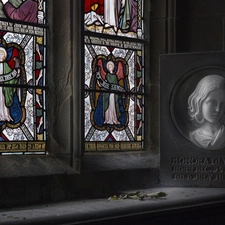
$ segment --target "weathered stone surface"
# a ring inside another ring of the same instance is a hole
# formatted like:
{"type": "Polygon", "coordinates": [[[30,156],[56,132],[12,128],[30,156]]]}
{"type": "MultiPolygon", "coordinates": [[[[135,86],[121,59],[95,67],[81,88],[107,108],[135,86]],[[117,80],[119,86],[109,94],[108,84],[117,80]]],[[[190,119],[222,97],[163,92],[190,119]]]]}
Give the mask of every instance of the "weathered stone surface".
{"type": "MultiPolygon", "coordinates": [[[[201,86],[196,96],[198,104],[199,114],[202,118],[204,122],[197,123],[195,118],[190,116],[190,97],[200,80],[206,76],[217,75],[224,81],[225,75],[225,53],[196,53],[194,54],[183,54],[165,55],[161,56],[160,63],[161,90],[160,117],[160,136],[161,142],[160,146],[161,154],[161,179],[164,185],[173,186],[220,187],[225,187],[225,147],[224,143],[225,135],[222,131],[224,122],[222,117],[217,121],[212,121],[205,115],[206,109],[202,107],[204,100],[209,98],[210,94],[217,89],[224,90],[224,87],[214,86],[211,84],[216,81],[217,76],[213,76],[213,81],[209,82],[208,86],[201,86]],[[215,132],[215,137],[206,136],[205,124],[211,132],[215,124],[219,127],[215,132]],[[201,136],[196,136],[193,140],[193,132],[195,135],[197,131],[201,132],[201,136]],[[200,94],[204,87],[206,89],[205,96],[200,94]]],[[[217,95],[215,101],[220,101],[217,99],[225,99],[223,96],[217,95]]],[[[219,103],[220,111],[223,107],[224,101],[219,103]]],[[[224,109],[222,113],[224,116],[224,109]]]]}

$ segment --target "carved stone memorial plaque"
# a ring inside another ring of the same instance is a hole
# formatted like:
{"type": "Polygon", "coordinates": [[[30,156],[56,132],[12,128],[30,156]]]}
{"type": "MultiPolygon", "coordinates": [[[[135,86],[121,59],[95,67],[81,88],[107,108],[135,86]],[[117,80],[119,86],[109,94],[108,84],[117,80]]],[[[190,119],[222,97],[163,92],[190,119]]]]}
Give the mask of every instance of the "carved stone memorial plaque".
{"type": "Polygon", "coordinates": [[[196,53],[192,54],[182,54],[160,55],[160,128],[161,180],[163,185],[167,186],[212,187],[225,187],[225,53],[196,53]]]}

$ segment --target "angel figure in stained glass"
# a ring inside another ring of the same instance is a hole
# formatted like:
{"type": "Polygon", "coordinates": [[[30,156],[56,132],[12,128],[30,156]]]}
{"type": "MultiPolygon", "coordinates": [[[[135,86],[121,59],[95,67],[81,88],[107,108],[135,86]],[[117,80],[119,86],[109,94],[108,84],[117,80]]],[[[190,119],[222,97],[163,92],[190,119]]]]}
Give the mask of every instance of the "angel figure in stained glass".
{"type": "Polygon", "coordinates": [[[99,70],[96,75],[98,85],[103,92],[99,96],[97,100],[97,105],[94,116],[95,123],[100,126],[109,125],[114,125],[121,126],[125,125],[127,117],[125,110],[124,104],[124,100],[122,94],[125,90],[126,82],[124,78],[123,69],[123,63],[119,61],[119,62],[115,62],[111,61],[106,62],[100,58],[97,63],[99,70]]]}
{"type": "MultiPolygon", "coordinates": [[[[119,123],[118,119],[121,115],[119,108],[118,101],[118,95],[117,95],[114,93],[104,93],[103,96],[103,107],[105,114],[105,119],[104,124],[120,124],[120,121],[119,123]]],[[[110,84],[114,84],[118,85],[118,78],[116,74],[114,72],[114,64],[112,61],[108,61],[106,65],[108,72],[106,75],[106,79],[110,84]]]]}
{"type": "MultiPolygon", "coordinates": [[[[7,52],[5,48],[4,47],[0,47],[0,80],[2,84],[9,85],[13,85],[17,84],[18,80],[18,78],[20,75],[20,70],[19,66],[20,66],[19,58],[14,56],[12,60],[14,61],[14,70],[10,67],[6,61],[7,57],[7,52]]],[[[10,112],[10,108],[13,106],[14,102],[14,95],[16,92],[16,87],[14,87],[0,86],[0,121],[11,121],[15,120],[11,117],[10,112]]]]}

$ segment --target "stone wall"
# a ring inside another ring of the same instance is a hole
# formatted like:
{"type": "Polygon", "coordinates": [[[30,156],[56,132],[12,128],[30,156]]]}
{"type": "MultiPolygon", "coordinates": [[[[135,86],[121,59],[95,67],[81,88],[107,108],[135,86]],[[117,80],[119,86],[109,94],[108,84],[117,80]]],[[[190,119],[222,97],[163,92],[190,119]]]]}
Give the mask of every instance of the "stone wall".
{"type": "Polygon", "coordinates": [[[25,156],[25,159],[20,156],[6,157],[0,157],[0,207],[66,200],[87,197],[105,196],[118,190],[125,189],[142,188],[160,185],[159,178],[159,147],[160,135],[159,126],[160,122],[159,115],[160,88],[159,73],[159,58],[160,54],[187,52],[224,51],[224,30],[225,4],[224,0],[152,0],[151,5],[147,4],[145,21],[147,25],[146,30],[147,37],[146,50],[146,102],[145,125],[150,132],[146,136],[146,151],[142,153],[120,153],[116,155],[102,153],[100,156],[93,154],[85,155],[79,154],[82,150],[82,141],[80,131],[82,127],[80,109],[82,101],[80,72],[82,67],[81,55],[82,57],[82,41],[77,24],[80,24],[80,2],[73,0],[53,0],[48,2],[49,14],[48,43],[49,47],[48,54],[48,66],[49,98],[48,109],[49,125],[48,156],[37,157],[33,156],[25,156]]]}

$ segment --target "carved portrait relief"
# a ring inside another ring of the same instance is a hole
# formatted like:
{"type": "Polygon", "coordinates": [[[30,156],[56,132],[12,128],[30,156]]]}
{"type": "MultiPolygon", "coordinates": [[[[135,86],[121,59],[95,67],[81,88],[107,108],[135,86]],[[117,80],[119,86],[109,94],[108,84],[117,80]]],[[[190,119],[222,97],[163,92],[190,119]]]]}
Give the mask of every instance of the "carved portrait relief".
{"type": "Polygon", "coordinates": [[[216,67],[208,68],[207,67],[192,71],[181,78],[174,89],[171,99],[170,110],[172,119],[175,126],[182,136],[199,148],[207,150],[220,150],[225,149],[225,72],[223,68],[216,67]]]}
{"type": "Polygon", "coordinates": [[[197,146],[205,149],[214,150],[222,149],[225,145],[225,134],[223,121],[225,110],[225,80],[222,76],[216,75],[209,75],[202,78],[197,85],[193,93],[189,96],[188,101],[188,107],[190,118],[199,124],[199,128],[194,130],[189,133],[190,140],[197,146]]]}

